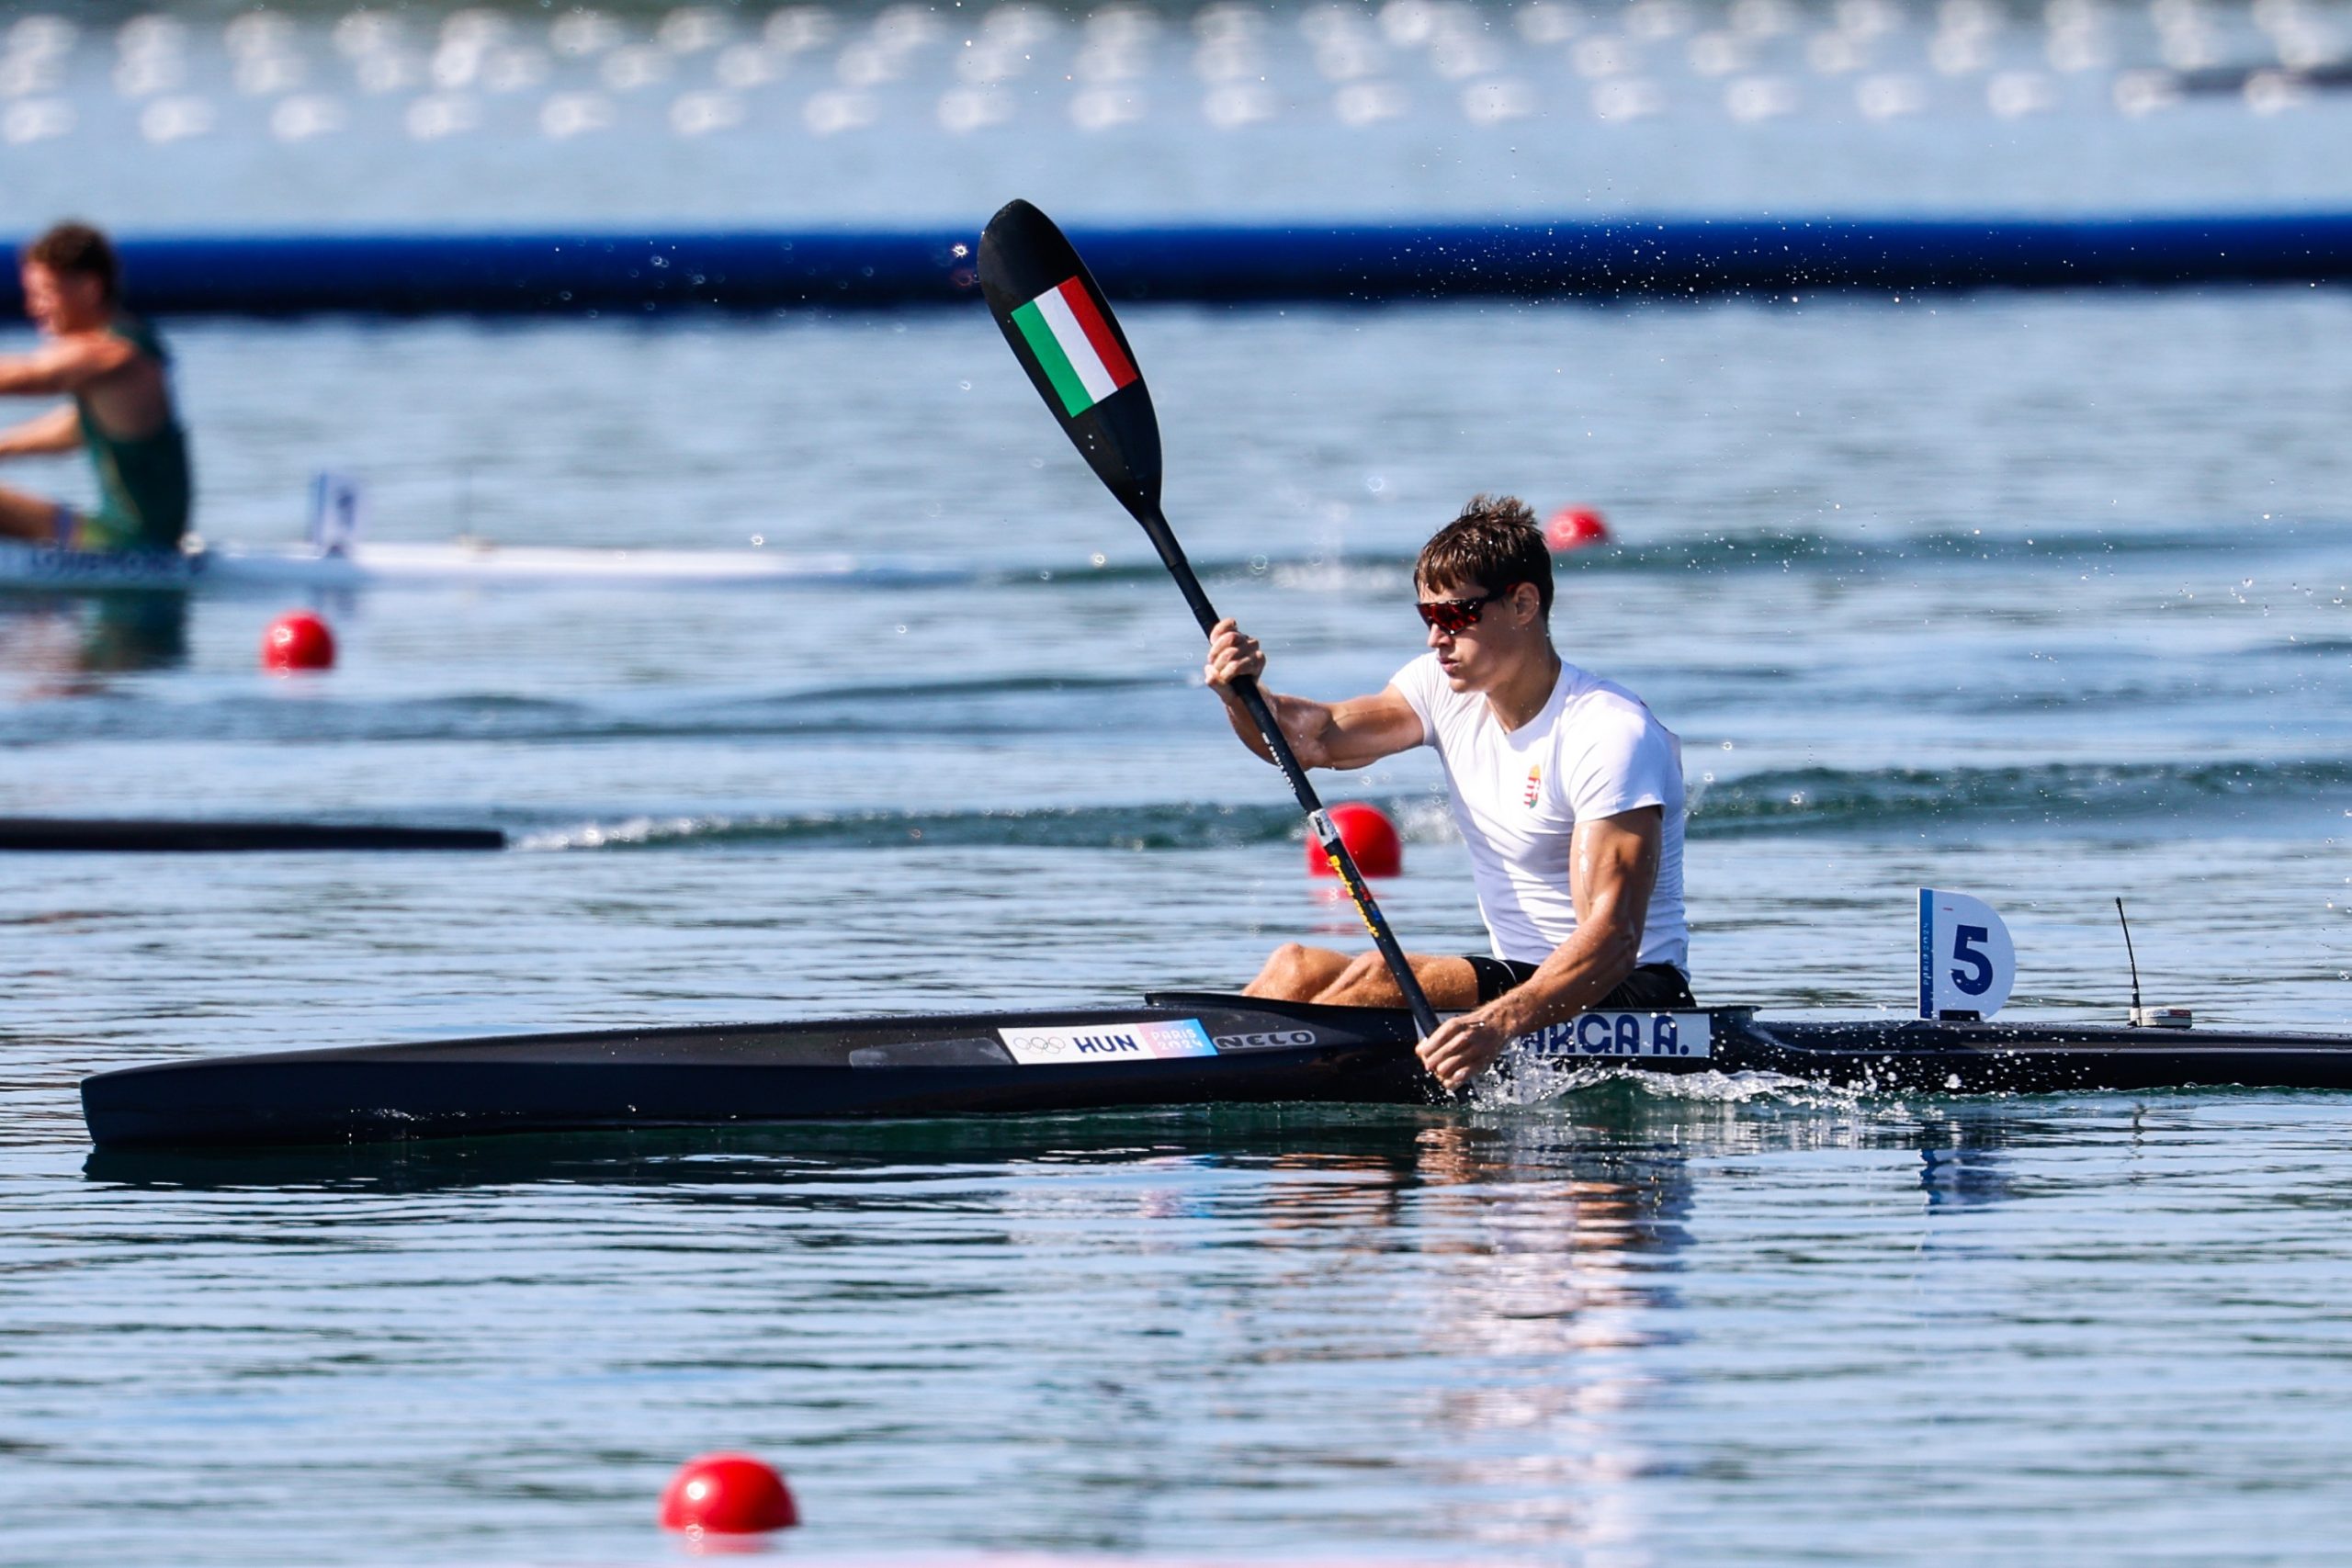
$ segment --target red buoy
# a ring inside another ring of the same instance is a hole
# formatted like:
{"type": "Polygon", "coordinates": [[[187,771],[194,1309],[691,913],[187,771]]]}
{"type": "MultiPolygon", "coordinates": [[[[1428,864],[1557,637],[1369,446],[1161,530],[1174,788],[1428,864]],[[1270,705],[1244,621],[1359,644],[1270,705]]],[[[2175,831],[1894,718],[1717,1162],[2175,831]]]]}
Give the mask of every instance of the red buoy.
{"type": "Polygon", "coordinates": [[[1602,515],[1595,508],[1570,506],[1555,512],[1545,524],[1544,534],[1547,547],[1555,554],[1610,543],[1610,534],[1602,515]]]}
{"type": "Polygon", "coordinates": [[[661,1499],[659,1519],[662,1528],[698,1534],[752,1535],[796,1526],[799,1521],[796,1504],[779,1473],[763,1461],[742,1454],[716,1453],[691,1460],[675,1473],[661,1499]]]}
{"type": "Polygon", "coordinates": [[[264,668],[275,671],[325,670],[334,666],[336,649],[332,631],[324,620],[310,611],[293,611],[281,615],[270,624],[263,638],[261,653],[264,668]]]}
{"type": "MultiPolygon", "coordinates": [[[[1378,807],[1364,803],[1348,802],[1329,807],[1328,813],[1360,872],[1366,877],[1394,876],[1401,874],[1402,851],[1401,837],[1393,820],[1378,807]]],[[[1307,863],[1311,874],[1325,876],[1338,875],[1320,845],[1310,833],[1307,842],[1307,863]]]]}

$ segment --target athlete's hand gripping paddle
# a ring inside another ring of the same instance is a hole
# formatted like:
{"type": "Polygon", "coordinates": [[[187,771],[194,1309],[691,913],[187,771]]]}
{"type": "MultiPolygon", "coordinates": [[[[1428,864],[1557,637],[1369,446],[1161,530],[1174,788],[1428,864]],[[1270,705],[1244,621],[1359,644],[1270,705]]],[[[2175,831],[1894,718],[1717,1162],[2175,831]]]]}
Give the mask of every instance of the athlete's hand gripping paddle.
{"type": "MultiPolygon", "coordinates": [[[[1160,510],[1161,449],[1153,405],[1123,331],[1093,279],[1065,236],[1039,209],[1017,199],[998,211],[984,230],[978,254],[978,275],[990,311],[1049,409],[1099,478],[1144,528],[1205,635],[1220,620],[1160,510]]],[[[1438,1020],[1362,875],[1254,682],[1243,679],[1233,687],[1306,814],[1309,827],[1351,896],[1424,1037],[1437,1031],[1438,1020]]]]}

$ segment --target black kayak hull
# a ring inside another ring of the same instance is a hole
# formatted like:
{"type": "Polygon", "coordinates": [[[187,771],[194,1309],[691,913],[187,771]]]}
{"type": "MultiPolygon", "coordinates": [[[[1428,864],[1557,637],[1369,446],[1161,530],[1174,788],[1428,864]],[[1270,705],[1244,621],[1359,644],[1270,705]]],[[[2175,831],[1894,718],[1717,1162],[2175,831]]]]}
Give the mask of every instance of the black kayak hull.
{"type": "Polygon", "coordinates": [[[1434,1089],[1412,1057],[1410,1020],[1378,1010],[1313,1009],[1313,1024],[1236,997],[1205,1005],[1136,1007],[562,1033],[209,1058],[99,1073],[82,1083],[85,1120],[99,1147],[288,1145],[571,1130],[1053,1111],[1191,1103],[1421,1101],[1434,1089]],[[1003,1047],[1003,1031],[1097,1030],[1193,1021],[1218,1045],[1209,1056],[1020,1064],[1003,1047]]]}
{"type": "MultiPolygon", "coordinates": [[[[1327,1008],[1212,994],[1166,993],[1136,1007],[558,1033],[197,1059],[105,1072],[83,1081],[85,1121],[100,1148],[289,1145],[544,1132],[1045,1112],[1217,1103],[1444,1103],[1450,1099],[1418,1066],[1409,1017],[1400,1010],[1327,1008]]],[[[1671,1015],[1591,1015],[1534,1044],[1514,1066],[1521,1074],[1600,1066],[1665,1072],[1768,1072],[1865,1092],[2037,1093],[2230,1085],[2295,1089],[2352,1089],[2352,1038],[2022,1023],[1928,1023],[1914,1020],[1815,1022],[1762,1021],[1744,1008],[1671,1015]]]]}
{"type": "Polygon", "coordinates": [[[504,849],[506,834],[496,829],[444,829],[380,824],[221,820],[0,818],[0,851],[43,852],[202,853],[336,851],[481,852],[504,849]]]}

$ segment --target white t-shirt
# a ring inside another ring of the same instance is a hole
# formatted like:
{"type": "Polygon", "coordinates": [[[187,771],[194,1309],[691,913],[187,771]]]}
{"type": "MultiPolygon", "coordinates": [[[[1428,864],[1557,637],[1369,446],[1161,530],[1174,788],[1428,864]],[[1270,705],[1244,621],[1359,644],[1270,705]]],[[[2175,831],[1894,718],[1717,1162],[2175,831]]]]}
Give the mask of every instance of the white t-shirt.
{"type": "Polygon", "coordinates": [[[1518,730],[1507,730],[1482,693],[1453,691],[1433,652],[1413,660],[1390,682],[1422,720],[1424,742],[1437,749],[1448,777],[1453,815],[1469,847],[1478,903],[1497,957],[1538,964],[1577,931],[1577,920],[1571,891],[1571,838],[1579,819],[1607,818],[1650,805],[1663,807],[1659,860],[1637,962],[1672,964],[1687,970],[1688,938],[1682,885],[1685,798],[1679,740],[1632,692],[1566,663],[1541,713],[1518,730]]]}

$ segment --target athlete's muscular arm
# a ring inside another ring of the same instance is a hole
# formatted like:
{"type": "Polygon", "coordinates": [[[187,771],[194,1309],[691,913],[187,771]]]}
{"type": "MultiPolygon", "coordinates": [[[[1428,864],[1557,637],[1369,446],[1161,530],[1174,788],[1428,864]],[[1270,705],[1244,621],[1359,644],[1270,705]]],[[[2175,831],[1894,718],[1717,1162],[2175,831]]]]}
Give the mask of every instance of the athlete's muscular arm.
{"type": "Polygon", "coordinates": [[[0,433],[0,458],[67,453],[80,446],[82,434],[79,412],[69,403],[0,433]]]}
{"type": "MultiPolygon", "coordinates": [[[[1264,690],[1260,689],[1300,764],[1305,768],[1356,769],[1420,744],[1424,734],[1420,718],[1393,686],[1374,694],[1329,705],[1264,690]]],[[[1229,722],[1246,746],[1263,760],[1273,761],[1266,743],[1232,687],[1238,680],[1261,678],[1265,657],[1257,641],[1241,634],[1231,618],[1214,627],[1204,674],[1205,682],[1224,699],[1229,722]]]]}
{"type": "Polygon", "coordinates": [[[1447,1087],[1456,1089],[1492,1064],[1513,1037],[1573,1016],[1595,1004],[1625,980],[1635,968],[1660,857],[1663,809],[1655,806],[1578,823],[1572,839],[1572,887],[1578,919],[1575,933],[1553,952],[1530,979],[1487,1006],[1446,1021],[1418,1048],[1424,1066],[1447,1087]]]}
{"type": "Polygon", "coordinates": [[[138,348],[125,340],[100,333],[76,333],[27,355],[0,356],[0,395],[71,394],[124,368],[138,357],[138,348]]]}

